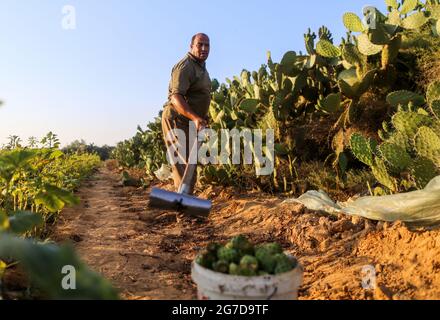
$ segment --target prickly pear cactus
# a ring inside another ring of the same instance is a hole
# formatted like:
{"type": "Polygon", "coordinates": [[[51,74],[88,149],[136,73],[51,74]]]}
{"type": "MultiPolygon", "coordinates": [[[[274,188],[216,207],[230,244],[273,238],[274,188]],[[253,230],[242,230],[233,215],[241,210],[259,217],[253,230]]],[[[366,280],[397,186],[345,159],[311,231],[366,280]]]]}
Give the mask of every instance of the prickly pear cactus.
{"type": "Polygon", "coordinates": [[[365,28],[364,27],[360,18],[354,13],[348,12],[343,15],[343,22],[346,28],[351,31],[354,32],[363,32],[365,28]]]}
{"type": "Polygon", "coordinates": [[[436,177],[438,169],[434,163],[430,160],[426,158],[420,157],[413,161],[410,167],[411,178],[418,189],[422,189],[426,187],[426,186],[432,179],[436,177]]]}
{"type": "Polygon", "coordinates": [[[320,55],[327,58],[334,58],[338,57],[342,54],[341,53],[340,49],[333,45],[330,41],[322,39],[317,43],[316,48],[316,52],[320,55]]]}
{"type": "Polygon", "coordinates": [[[411,30],[419,29],[429,21],[426,17],[424,12],[417,12],[413,14],[404,19],[403,19],[401,24],[403,28],[411,30]]]}
{"type": "Polygon", "coordinates": [[[381,158],[376,157],[374,163],[375,164],[371,167],[373,174],[377,180],[379,182],[393,192],[397,192],[397,181],[390,175],[386,166],[384,160],[380,159],[381,158]]]}
{"type": "Polygon", "coordinates": [[[440,166],[440,138],[433,130],[428,127],[423,126],[419,129],[415,137],[414,142],[414,146],[419,156],[429,159],[439,166],[440,166]]]}
{"type": "Polygon", "coordinates": [[[357,159],[367,165],[371,167],[374,163],[373,152],[372,150],[370,141],[365,138],[360,134],[356,133],[355,133],[351,136],[350,141],[350,145],[352,152],[357,159]]]}
{"type": "Polygon", "coordinates": [[[400,13],[401,15],[405,15],[409,13],[415,9],[418,3],[418,0],[405,0],[402,5],[400,9],[400,13]]]}
{"type": "Polygon", "coordinates": [[[425,102],[425,101],[424,97],[413,92],[405,90],[399,90],[401,91],[396,91],[389,94],[388,95],[386,99],[389,104],[395,108],[396,108],[400,105],[408,105],[408,103],[412,102],[414,106],[419,107],[417,106],[422,106],[425,102]]]}
{"type": "Polygon", "coordinates": [[[420,126],[430,122],[429,117],[417,113],[411,112],[398,112],[393,116],[392,121],[393,126],[400,132],[408,137],[414,137],[418,130],[420,126]]]}
{"type": "Polygon", "coordinates": [[[361,53],[367,56],[375,55],[381,52],[383,48],[383,46],[374,44],[371,42],[367,34],[360,34],[357,38],[358,44],[358,48],[361,53]]]}
{"type": "Polygon", "coordinates": [[[382,52],[382,68],[383,70],[387,69],[387,67],[395,61],[398,55],[400,47],[402,42],[402,38],[400,34],[398,34],[391,40],[389,44],[385,45],[382,52]]]}
{"type": "Polygon", "coordinates": [[[395,144],[389,143],[386,142],[380,145],[378,149],[381,157],[385,160],[387,164],[398,172],[400,172],[404,170],[410,165],[412,160],[406,151],[404,147],[399,146],[395,144]]]}
{"type": "Polygon", "coordinates": [[[318,100],[318,103],[316,107],[318,110],[323,112],[327,114],[333,114],[341,110],[341,94],[339,93],[333,93],[335,94],[331,94],[325,98],[318,100]]]}

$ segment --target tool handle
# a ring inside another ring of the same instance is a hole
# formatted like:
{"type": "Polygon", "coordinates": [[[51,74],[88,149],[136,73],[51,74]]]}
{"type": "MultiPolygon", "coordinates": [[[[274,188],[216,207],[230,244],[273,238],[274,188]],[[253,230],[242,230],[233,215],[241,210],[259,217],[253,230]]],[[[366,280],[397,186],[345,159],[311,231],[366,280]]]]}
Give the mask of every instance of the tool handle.
{"type": "Polygon", "coordinates": [[[178,193],[185,194],[189,194],[190,192],[190,187],[195,171],[197,167],[197,160],[195,164],[190,164],[190,161],[195,155],[197,159],[197,154],[202,144],[202,141],[198,141],[198,137],[196,137],[194,144],[192,148],[188,159],[186,168],[179,188],[178,193]]]}

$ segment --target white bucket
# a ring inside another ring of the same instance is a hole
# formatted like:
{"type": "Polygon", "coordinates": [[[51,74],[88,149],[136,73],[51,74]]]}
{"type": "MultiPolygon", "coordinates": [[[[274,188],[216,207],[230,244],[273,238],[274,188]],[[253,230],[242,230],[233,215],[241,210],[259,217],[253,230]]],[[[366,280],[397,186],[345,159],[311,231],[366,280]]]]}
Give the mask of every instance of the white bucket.
{"type": "Polygon", "coordinates": [[[298,288],[302,285],[303,277],[303,267],[298,263],[296,268],[289,272],[277,275],[273,275],[249,277],[223,274],[205,268],[194,262],[192,264],[192,279],[197,284],[198,290],[198,299],[201,300],[297,300],[298,296],[298,288]]]}

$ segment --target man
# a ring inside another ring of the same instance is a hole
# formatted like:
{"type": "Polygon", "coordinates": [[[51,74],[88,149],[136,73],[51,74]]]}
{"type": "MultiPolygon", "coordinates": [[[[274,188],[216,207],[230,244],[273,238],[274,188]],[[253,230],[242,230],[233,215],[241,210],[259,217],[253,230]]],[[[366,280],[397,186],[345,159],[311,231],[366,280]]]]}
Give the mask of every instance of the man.
{"type": "MultiPolygon", "coordinates": [[[[211,81],[205,63],[209,55],[210,49],[210,42],[209,38],[206,34],[200,33],[193,36],[190,47],[190,52],[179,62],[173,67],[169,88],[168,101],[164,109],[162,116],[162,128],[168,152],[172,160],[176,155],[181,161],[173,165],[173,178],[176,189],[178,189],[181,183],[192,146],[194,142],[189,140],[190,122],[192,121],[198,131],[207,126],[207,118],[211,97],[211,81]],[[180,129],[185,133],[186,141],[186,149],[184,154],[178,152],[176,146],[177,136],[172,129],[180,129]]],[[[197,180],[197,174],[195,174],[190,184],[190,194],[192,194],[197,180]]]]}

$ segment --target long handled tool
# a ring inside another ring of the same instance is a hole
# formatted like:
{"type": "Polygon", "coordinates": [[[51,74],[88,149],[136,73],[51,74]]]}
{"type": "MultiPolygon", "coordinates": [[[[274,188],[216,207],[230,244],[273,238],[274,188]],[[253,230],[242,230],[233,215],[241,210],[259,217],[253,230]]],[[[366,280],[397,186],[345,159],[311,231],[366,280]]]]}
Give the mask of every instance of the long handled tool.
{"type": "MultiPolygon", "coordinates": [[[[208,216],[212,207],[211,201],[198,198],[189,194],[191,181],[192,181],[197,165],[198,164],[191,164],[188,159],[186,167],[178,192],[171,192],[157,188],[153,188],[150,194],[149,206],[151,207],[168,210],[179,211],[185,214],[195,216],[208,216]]],[[[193,147],[192,147],[189,159],[193,159],[200,148],[201,144],[196,137],[193,147]]]]}

